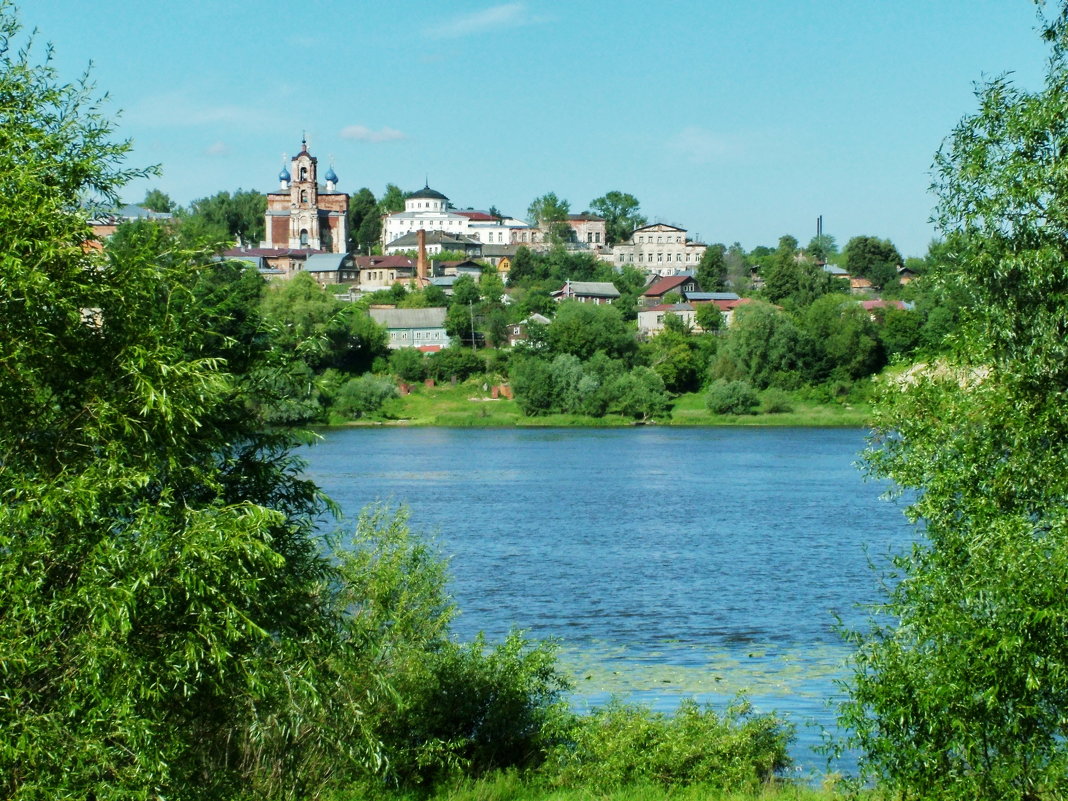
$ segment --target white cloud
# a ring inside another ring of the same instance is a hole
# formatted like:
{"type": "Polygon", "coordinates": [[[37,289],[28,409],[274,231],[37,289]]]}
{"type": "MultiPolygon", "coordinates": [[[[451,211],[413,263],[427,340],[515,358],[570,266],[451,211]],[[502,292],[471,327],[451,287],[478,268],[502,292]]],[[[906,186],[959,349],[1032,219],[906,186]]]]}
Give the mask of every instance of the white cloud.
{"type": "Polygon", "coordinates": [[[536,23],[540,20],[530,15],[524,3],[514,2],[495,6],[479,11],[463,15],[433,26],[426,27],[423,32],[428,38],[439,39],[448,39],[486,33],[496,30],[520,27],[536,23]]]}
{"type": "Polygon", "coordinates": [[[221,156],[229,154],[230,150],[228,146],[223,141],[218,141],[208,146],[204,151],[204,155],[215,156],[221,156]]]}
{"type": "Polygon", "coordinates": [[[732,137],[724,136],[696,126],[688,126],[668,140],[668,149],[694,164],[706,164],[716,162],[738,154],[741,149],[732,137]]]}
{"type": "Polygon", "coordinates": [[[385,126],[378,130],[373,130],[363,125],[349,125],[339,133],[342,138],[374,143],[378,143],[403,140],[407,138],[404,133],[395,129],[385,126]]]}

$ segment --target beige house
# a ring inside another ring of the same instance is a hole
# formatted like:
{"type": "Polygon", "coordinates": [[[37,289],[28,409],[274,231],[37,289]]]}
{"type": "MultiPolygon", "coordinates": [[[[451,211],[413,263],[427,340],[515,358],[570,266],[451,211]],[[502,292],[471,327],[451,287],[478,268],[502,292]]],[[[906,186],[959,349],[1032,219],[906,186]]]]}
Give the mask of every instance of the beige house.
{"type": "Polygon", "coordinates": [[[615,245],[607,259],[619,267],[627,265],[655,276],[671,276],[696,269],[706,249],[706,245],[688,240],[686,229],[662,223],[657,223],[634,230],[626,242],[615,245]]]}

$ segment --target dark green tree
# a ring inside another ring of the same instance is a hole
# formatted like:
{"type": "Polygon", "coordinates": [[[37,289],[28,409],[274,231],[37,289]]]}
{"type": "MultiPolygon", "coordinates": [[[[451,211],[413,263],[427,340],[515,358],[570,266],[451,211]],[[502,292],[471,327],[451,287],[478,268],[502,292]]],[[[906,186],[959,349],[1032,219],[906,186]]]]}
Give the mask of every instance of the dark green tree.
{"type": "Polygon", "coordinates": [[[350,197],[348,217],[349,251],[354,251],[366,255],[379,241],[381,237],[381,220],[378,204],[371,190],[364,187],[350,197]]]}
{"type": "Polygon", "coordinates": [[[613,190],[591,201],[590,208],[605,219],[607,244],[612,245],[626,240],[634,229],[644,226],[648,220],[639,212],[640,202],[631,194],[613,190]]]}
{"type": "Polygon", "coordinates": [[[696,272],[697,283],[703,292],[716,292],[725,290],[727,285],[728,269],[726,258],[727,249],[724,244],[716,243],[707,247],[698,264],[696,272]]]}
{"type": "Polygon", "coordinates": [[[886,288],[897,280],[897,267],[903,264],[903,259],[895,246],[887,239],[881,239],[871,236],[858,236],[850,239],[844,250],[845,269],[853,275],[868,278],[876,287],[886,288]]]}

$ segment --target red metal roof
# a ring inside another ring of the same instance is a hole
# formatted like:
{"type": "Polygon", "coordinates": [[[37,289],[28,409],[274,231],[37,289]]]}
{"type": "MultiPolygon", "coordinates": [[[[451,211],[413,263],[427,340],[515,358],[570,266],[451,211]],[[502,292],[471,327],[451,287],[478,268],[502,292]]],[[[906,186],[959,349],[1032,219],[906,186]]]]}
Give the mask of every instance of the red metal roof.
{"type": "Polygon", "coordinates": [[[651,297],[664,295],[676,289],[688,281],[695,280],[690,276],[677,275],[662,278],[651,284],[643,293],[644,296],[651,297]]]}

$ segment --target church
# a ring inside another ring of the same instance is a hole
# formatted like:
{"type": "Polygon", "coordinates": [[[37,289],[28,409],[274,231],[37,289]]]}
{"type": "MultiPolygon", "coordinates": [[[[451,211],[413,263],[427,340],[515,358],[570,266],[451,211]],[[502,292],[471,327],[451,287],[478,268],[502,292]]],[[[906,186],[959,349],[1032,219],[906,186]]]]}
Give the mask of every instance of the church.
{"type": "Polygon", "coordinates": [[[317,159],[308,152],[307,141],[303,138],[301,152],[292,159],[289,170],[284,165],[279,175],[280,190],[267,194],[266,233],[264,248],[308,250],[331,253],[345,253],[347,249],[347,218],[349,199],[348,194],[335,190],[338,179],[331,165],[324,176],[325,184],[318,184],[317,159]]]}

